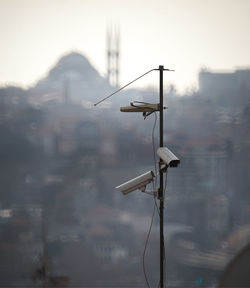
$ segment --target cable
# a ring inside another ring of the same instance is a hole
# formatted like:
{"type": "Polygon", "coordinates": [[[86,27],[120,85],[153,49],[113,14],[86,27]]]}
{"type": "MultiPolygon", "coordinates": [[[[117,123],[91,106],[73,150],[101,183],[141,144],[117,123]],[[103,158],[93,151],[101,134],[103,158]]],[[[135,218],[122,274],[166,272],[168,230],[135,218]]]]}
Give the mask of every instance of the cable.
{"type": "Polygon", "coordinates": [[[144,275],[148,288],[151,288],[146,272],[145,263],[145,257],[148,244],[149,238],[151,233],[154,217],[156,209],[156,205],[154,203],[154,207],[151,219],[151,221],[149,229],[146,240],[143,253],[143,271],[144,275]]]}
{"type": "Polygon", "coordinates": [[[148,71],[135,79],[122,87],[117,90],[111,94],[101,100],[94,104],[94,106],[96,106],[100,104],[102,102],[106,100],[115,94],[119,92],[128,86],[141,78],[147,74],[153,71],[157,70],[159,69],[152,69],[148,71]]]}
{"type": "MultiPolygon", "coordinates": [[[[156,126],[157,116],[156,112],[154,112],[155,116],[155,120],[152,132],[152,139],[153,153],[154,159],[155,173],[157,176],[157,166],[155,149],[154,136],[154,131],[156,126]]],[[[164,257],[164,269],[165,273],[164,278],[164,288],[167,288],[166,273],[166,255],[165,242],[165,238],[163,234],[163,239],[164,257]]],[[[165,183],[163,191],[163,196],[164,202],[166,197],[167,183],[167,174],[168,170],[166,170],[165,183]]],[[[160,213],[158,205],[156,200],[156,196],[154,194],[154,200],[155,202],[153,214],[154,217],[155,209],[156,207],[157,209],[158,214],[160,217],[160,213]]],[[[157,177],[156,175],[156,179],[153,183],[153,189],[155,192],[155,188],[157,185],[157,177]]],[[[151,232],[151,228],[150,226],[150,231],[147,238],[146,245],[147,245],[148,240],[150,232],[151,232]]],[[[145,274],[145,277],[145,278],[148,285],[148,280],[146,277],[147,277],[145,274]]],[[[158,287],[160,286],[160,282],[159,280],[158,287]]],[[[153,219],[152,217],[151,224],[152,226],[152,221],[153,219]]],[[[143,265],[145,265],[144,263],[143,261],[143,265]]],[[[150,287],[149,285],[148,287],[150,287]]],[[[146,252],[146,249],[145,250],[146,252]]],[[[145,255],[144,256],[145,258],[145,255]]],[[[144,259],[143,260],[144,262],[144,259]]],[[[145,270],[145,267],[144,268],[145,270]]]]}
{"type": "MultiPolygon", "coordinates": [[[[143,253],[143,271],[144,275],[148,288],[150,288],[150,284],[147,276],[145,264],[145,260],[146,252],[152,228],[154,218],[156,209],[157,207],[157,211],[159,215],[159,209],[156,201],[156,197],[154,194],[154,206],[152,215],[149,229],[146,240],[143,253]]],[[[156,112],[154,112],[155,118],[153,127],[152,132],[152,144],[153,150],[154,162],[155,170],[156,180],[153,181],[153,190],[154,192],[157,184],[157,172],[156,155],[155,151],[154,134],[157,121],[157,116],[156,112]]]]}
{"type": "Polygon", "coordinates": [[[165,183],[165,184],[163,192],[163,196],[165,200],[166,189],[167,187],[167,176],[168,170],[166,170],[165,174],[166,172],[165,183]]]}
{"type": "MultiPolygon", "coordinates": [[[[106,97],[94,104],[94,106],[97,106],[99,104],[112,96],[122,90],[128,86],[141,78],[149,73],[153,71],[157,71],[161,70],[159,65],[159,68],[157,69],[152,69],[143,74],[127,84],[122,87],[106,97]]],[[[164,72],[165,71],[169,71],[173,72],[176,70],[168,69],[163,69],[164,72]]],[[[161,67],[163,68],[163,66],[161,67]]]]}
{"type": "MultiPolygon", "coordinates": [[[[154,134],[157,121],[157,115],[155,111],[154,113],[155,119],[153,128],[152,133],[152,146],[153,150],[154,164],[156,179],[153,186],[153,190],[154,192],[157,186],[157,182],[158,178],[157,173],[158,175],[157,170],[157,165],[156,156],[155,147],[154,134]]],[[[159,206],[158,208],[156,196],[154,193],[154,199],[157,210],[158,215],[160,215],[159,206]]]]}
{"type": "MultiPolygon", "coordinates": [[[[153,128],[152,133],[152,141],[153,153],[154,161],[155,175],[157,175],[157,169],[156,156],[155,148],[154,135],[156,125],[157,119],[157,115],[155,111],[154,113],[155,119],[153,128]]],[[[156,177],[156,186],[157,184],[157,176],[156,177]]]]}
{"type": "MultiPolygon", "coordinates": [[[[155,174],[157,175],[157,168],[156,155],[155,150],[154,135],[155,125],[156,127],[157,116],[156,112],[154,112],[155,118],[155,120],[152,133],[152,140],[153,152],[154,158],[155,174]]],[[[166,275],[166,256],[165,243],[165,239],[163,236],[164,254],[164,268],[165,272],[164,287],[167,288],[166,275]]],[[[166,170],[165,187],[164,185],[163,195],[165,201],[166,190],[167,186],[167,173],[168,171],[166,170]]],[[[157,209],[158,214],[160,217],[160,213],[158,205],[157,206],[156,196],[154,195],[155,206],[157,209]]],[[[157,176],[156,177],[156,181],[154,182],[154,186],[153,190],[155,190],[155,188],[157,185],[157,176]]],[[[158,283],[158,288],[160,287],[160,280],[158,283]]]]}
{"type": "MultiPolygon", "coordinates": [[[[164,282],[164,287],[167,288],[167,283],[166,279],[167,281],[166,274],[167,276],[166,267],[166,253],[165,242],[165,238],[163,235],[163,239],[164,253],[164,272],[165,270],[164,277],[165,275],[164,279],[165,277],[164,282]]],[[[167,186],[167,176],[168,170],[166,170],[165,186],[164,185],[163,195],[165,201],[166,190],[167,186]]]]}

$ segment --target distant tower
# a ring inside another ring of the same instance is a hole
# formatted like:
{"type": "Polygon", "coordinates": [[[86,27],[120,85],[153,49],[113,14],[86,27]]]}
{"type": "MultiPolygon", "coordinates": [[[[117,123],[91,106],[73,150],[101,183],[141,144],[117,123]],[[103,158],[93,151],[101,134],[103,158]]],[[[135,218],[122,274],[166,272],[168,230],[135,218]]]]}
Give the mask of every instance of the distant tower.
{"type": "Polygon", "coordinates": [[[119,64],[120,50],[119,52],[120,44],[120,40],[119,29],[115,28],[109,26],[107,30],[107,77],[109,82],[111,86],[118,87],[119,85],[119,64]]]}

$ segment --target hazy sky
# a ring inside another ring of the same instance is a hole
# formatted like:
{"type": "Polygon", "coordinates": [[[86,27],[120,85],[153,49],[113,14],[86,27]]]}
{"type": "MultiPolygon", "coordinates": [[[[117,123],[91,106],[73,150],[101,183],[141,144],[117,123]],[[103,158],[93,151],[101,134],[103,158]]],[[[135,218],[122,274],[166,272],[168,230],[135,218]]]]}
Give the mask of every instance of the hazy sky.
{"type": "MultiPolygon", "coordinates": [[[[0,0],[0,84],[13,83],[27,87],[46,74],[49,70],[63,54],[76,50],[84,54],[103,76],[106,72],[106,30],[109,23],[119,25],[121,38],[121,84],[125,84],[150,69],[161,65],[177,70],[173,73],[167,73],[163,81],[175,83],[181,91],[197,83],[197,74],[201,67],[205,67],[215,70],[231,70],[237,68],[250,67],[250,0],[122,0],[0,0]]],[[[158,76],[155,72],[139,82],[137,86],[158,85],[158,76]]]]}

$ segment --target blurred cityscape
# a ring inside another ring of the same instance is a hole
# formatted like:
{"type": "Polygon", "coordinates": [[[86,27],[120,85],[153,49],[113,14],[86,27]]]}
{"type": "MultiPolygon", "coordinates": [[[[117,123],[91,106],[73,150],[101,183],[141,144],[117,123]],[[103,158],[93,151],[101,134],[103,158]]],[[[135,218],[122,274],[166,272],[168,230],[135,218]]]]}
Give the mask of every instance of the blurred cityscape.
{"type": "MultiPolygon", "coordinates": [[[[158,91],[152,88],[147,90],[127,89],[97,107],[92,105],[116,89],[109,84],[108,79],[100,75],[83,55],[73,52],[62,57],[43,80],[27,90],[12,86],[0,87],[0,127],[1,135],[0,148],[1,160],[0,186],[0,287],[146,287],[142,267],[142,255],[151,219],[154,203],[154,198],[137,191],[124,196],[114,187],[149,170],[155,170],[151,135],[154,123],[154,114],[145,119],[138,113],[120,113],[119,108],[135,100],[158,103],[158,91]]],[[[229,261],[250,239],[250,70],[239,70],[229,73],[217,73],[202,69],[199,74],[199,89],[182,95],[178,94],[173,86],[164,84],[164,102],[168,108],[165,113],[164,130],[165,143],[181,160],[180,167],[169,169],[167,186],[165,212],[166,277],[169,287],[213,287],[229,261]]],[[[159,221],[156,215],[146,256],[146,266],[149,280],[153,287],[157,287],[159,282],[159,221]]],[[[158,139],[158,129],[156,129],[155,142],[157,147],[158,139]]]]}

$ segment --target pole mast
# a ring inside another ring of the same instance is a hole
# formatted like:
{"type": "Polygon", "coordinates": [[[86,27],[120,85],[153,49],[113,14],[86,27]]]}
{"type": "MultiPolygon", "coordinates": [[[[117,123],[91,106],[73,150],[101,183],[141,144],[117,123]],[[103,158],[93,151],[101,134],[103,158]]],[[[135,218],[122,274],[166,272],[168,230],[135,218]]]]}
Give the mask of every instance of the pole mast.
{"type": "MultiPolygon", "coordinates": [[[[164,205],[163,184],[163,173],[161,169],[161,160],[159,161],[160,181],[160,185],[158,194],[158,198],[160,203],[160,288],[164,288],[164,259],[165,255],[164,250],[164,205]]],[[[159,90],[160,118],[160,122],[159,129],[160,139],[159,146],[163,148],[163,76],[164,66],[159,66],[159,90]]]]}
{"type": "MultiPolygon", "coordinates": [[[[160,186],[158,190],[158,198],[160,205],[159,211],[160,217],[160,283],[159,287],[164,288],[164,266],[165,258],[164,235],[164,189],[164,185],[163,172],[161,168],[163,162],[160,158],[159,164],[160,186]]],[[[94,104],[94,106],[96,106],[102,102],[106,100],[115,94],[119,92],[128,86],[141,78],[147,74],[153,71],[159,71],[159,109],[160,115],[159,132],[160,136],[159,147],[163,147],[163,112],[164,108],[163,103],[163,72],[166,71],[176,71],[174,70],[168,69],[164,69],[164,65],[160,65],[157,69],[152,69],[143,74],[127,84],[101,100],[94,104]]],[[[132,112],[130,111],[122,111],[125,112],[132,112]]]]}

